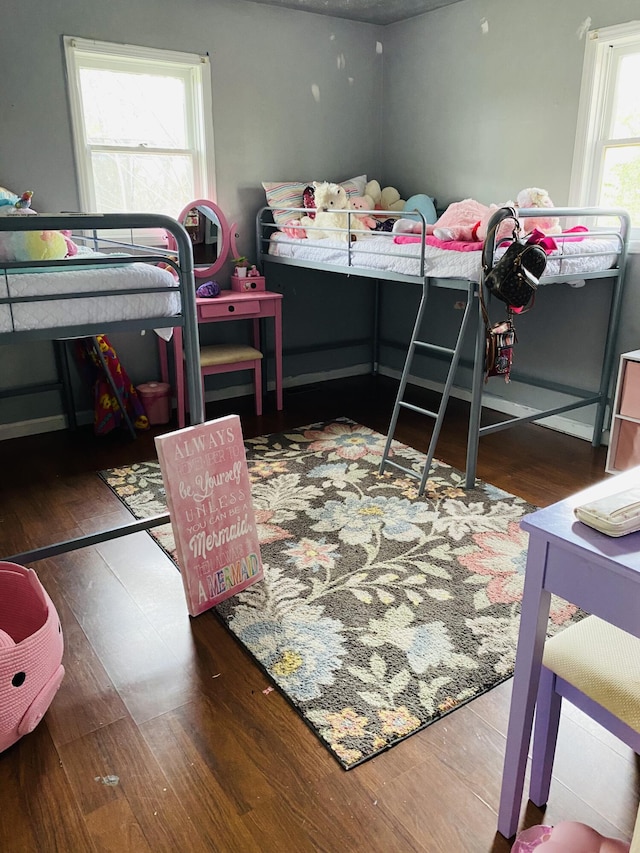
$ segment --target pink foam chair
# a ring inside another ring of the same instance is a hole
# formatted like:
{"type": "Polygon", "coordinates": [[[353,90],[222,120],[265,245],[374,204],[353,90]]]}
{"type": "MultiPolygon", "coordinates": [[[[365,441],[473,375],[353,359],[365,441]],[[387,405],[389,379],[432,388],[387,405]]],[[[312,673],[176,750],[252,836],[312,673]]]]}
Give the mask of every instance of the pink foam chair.
{"type": "Polygon", "coordinates": [[[52,601],[33,570],[8,562],[0,562],[0,753],[36,727],[49,707],[62,681],[65,671],[61,663],[63,654],[63,636],[58,615],[52,601]]]}

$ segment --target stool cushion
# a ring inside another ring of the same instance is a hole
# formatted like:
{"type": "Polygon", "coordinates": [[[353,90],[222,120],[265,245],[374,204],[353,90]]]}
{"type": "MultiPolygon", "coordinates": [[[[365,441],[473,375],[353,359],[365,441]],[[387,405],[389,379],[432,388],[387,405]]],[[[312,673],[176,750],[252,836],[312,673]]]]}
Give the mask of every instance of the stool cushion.
{"type": "Polygon", "coordinates": [[[200,347],[200,358],[202,367],[246,361],[254,361],[258,359],[263,359],[262,351],[246,345],[211,345],[200,347]]]}
{"type": "Polygon", "coordinates": [[[588,696],[636,731],[640,733],[640,639],[594,616],[590,616],[568,627],[545,643],[543,659],[544,666],[588,696]]]}

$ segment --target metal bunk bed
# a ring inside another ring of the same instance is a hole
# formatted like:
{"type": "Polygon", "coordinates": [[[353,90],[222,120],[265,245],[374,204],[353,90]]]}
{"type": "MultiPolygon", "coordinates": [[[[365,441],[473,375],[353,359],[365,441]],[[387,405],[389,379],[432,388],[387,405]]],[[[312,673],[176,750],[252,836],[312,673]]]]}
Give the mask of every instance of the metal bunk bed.
{"type": "MultiPolygon", "coordinates": [[[[479,252],[458,253],[440,249],[429,252],[425,247],[424,220],[417,211],[413,217],[422,220],[422,235],[414,250],[414,267],[407,273],[406,252],[394,245],[388,252],[389,270],[383,266],[384,250],[378,248],[379,237],[375,236],[353,243],[343,240],[339,251],[337,241],[299,240],[279,231],[273,223],[270,208],[262,208],[257,215],[257,244],[262,263],[287,264],[331,272],[413,284],[421,287],[422,293],[396,397],[380,471],[391,466],[420,481],[419,494],[424,493],[467,332],[471,327],[475,338],[465,477],[466,489],[475,486],[479,439],[483,436],[521,423],[534,421],[594,404],[596,408],[592,438],[593,447],[600,445],[610,402],[616,340],[620,319],[630,228],[630,217],[626,211],[615,208],[553,208],[544,210],[545,216],[559,217],[562,222],[592,223],[585,234],[557,238],[560,252],[552,255],[540,285],[594,279],[612,280],[611,297],[598,387],[591,392],[569,385],[563,386],[563,391],[574,398],[569,403],[485,426],[481,425],[485,348],[485,328],[478,296],[482,279],[479,252]],[[453,346],[445,347],[420,339],[421,324],[427,310],[431,288],[445,288],[466,292],[466,304],[453,346]],[[413,410],[435,421],[422,472],[403,467],[390,458],[391,445],[401,409],[413,410]],[[404,398],[416,352],[434,353],[449,359],[449,365],[437,411],[430,411],[406,402],[404,398]],[[446,255],[477,255],[474,271],[458,275],[440,274],[434,251],[446,255]],[[331,246],[326,261],[321,258],[322,242],[331,246]],[[371,240],[376,241],[373,254],[368,247],[371,240]]],[[[540,217],[541,209],[531,208],[518,211],[521,219],[540,217]]],[[[494,241],[487,248],[489,262],[493,262],[496,247],[494,241]]],[[[376,313],[373,337],[377,341],[380,316],[376,313]]],[[[292,217],[300,216],[300,209],[291,209],[292,217]]],[[[489,234],[497,218],[497,213],[488,226],[489,234]]]]}
{"type": "MultiPolygon", "coordinates": [[[[167,330],[182,327],[191,424],[204,421],[204,406],[202,394],[192,246],[186,230],[175,220],[167,216],[154,214],[90,214],[86,215],[52,215],[10,216],[0,218],[0,231],[71,231],[78,242],[88,239],[95,248],[107,248],[112,254],[81,254],[61,260],[12,262],[0,260],[0,344],[39,340],[56,340],[86,337],[118,331],[167,330]],[[136,243],[132,235],[151,229],[167,232],[173,240],[171,252],[147,248],[136,243]],[[163,280],[132,284],[132,273],[150,273],[149,266],[158,264],[175,271],[176,278],[165,272],[163,280]],[[41,273],[55,273],[59,282],[72,285],[50,293],[45,286],[35,288],[36,293],[25,293],[41,273]],[[96,270],[109,270],[110,284],[93,289],[91,277],[96,270]],[[120,237],[123,232],[131,233],[133,239],[125,245],[120,237]],[[124,311],[127,299],[133,307],[124,311]],[[124,247],[129,250],[126,255],[120,253],[124,247]],[[119,305],[124,308],[119,317],[119,305]]],[[[110,529],[7,557],[10,562],[29,563],[161,525],[169,522],[169,514],[163,514],[149,519],[123,524],[110,529]]]]}

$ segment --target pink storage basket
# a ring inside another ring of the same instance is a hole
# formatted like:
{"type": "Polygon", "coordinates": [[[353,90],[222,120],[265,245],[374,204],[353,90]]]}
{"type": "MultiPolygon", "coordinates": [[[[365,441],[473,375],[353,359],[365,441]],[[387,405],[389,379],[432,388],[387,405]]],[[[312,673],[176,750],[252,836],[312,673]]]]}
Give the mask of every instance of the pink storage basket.
{"type": "Polygon", "coordinates": [[[0,562],[0,752],[4,751],[24,735],[32,731],[41,720],[52,701],[64,677],[64,668],[61,663],[63,652],[63,637],[57,611],[34,571],[12,563],[0,562]]]}

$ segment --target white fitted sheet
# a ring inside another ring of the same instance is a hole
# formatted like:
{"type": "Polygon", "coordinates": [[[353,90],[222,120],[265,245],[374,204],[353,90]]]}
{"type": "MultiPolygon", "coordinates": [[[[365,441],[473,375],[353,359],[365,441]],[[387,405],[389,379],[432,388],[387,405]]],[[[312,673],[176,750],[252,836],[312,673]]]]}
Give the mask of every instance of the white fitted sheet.
{"type": "MultiPolygon", "coordinates": [[[[615,239],[601,238],[585,238],[580,240],[563,241],[561,248],[548,257],[545,279],[558,275],[576,275],[607,270],[616,265],[620,245],[615,239]]],[[[356,268],[373,269],[415,276],[420,276],[420,243],[395,244],[389,236],[371,236],[351,244],[351,267],[356,268]]],[[[279,231],[271,237],[269,254],[279,257],[344,266],[350,264],[346,242],[333,239],[314,240],[306,239],[296,240],[279,231]]],[[[481,274],[481,251],[462,252],[442,249],[425,245],[425,274],[435,278],[446,278],[479,281],[481,274]]],[[[498,249],[495,256],[497,260],[505,249],[498,249]]]]}
{"type": "MultiPolygon", "coordinates": [[[[51,328],[139,319],[151,319],[175,316],[181,311],[179,291],[169,291],[165,293],[150,293],[76,298],[0,305],[0,332],[23,331],[41,328],[51,328]]],[[[174,276],[168,271],[146,263],[135,263],[125,265],[71,269],[24,272],[0,276],[0,297],[11,297],[76,293],[91,293],[95,291],[143,288],[161,285],[168,287],[176,284],[174,276]]]]}

